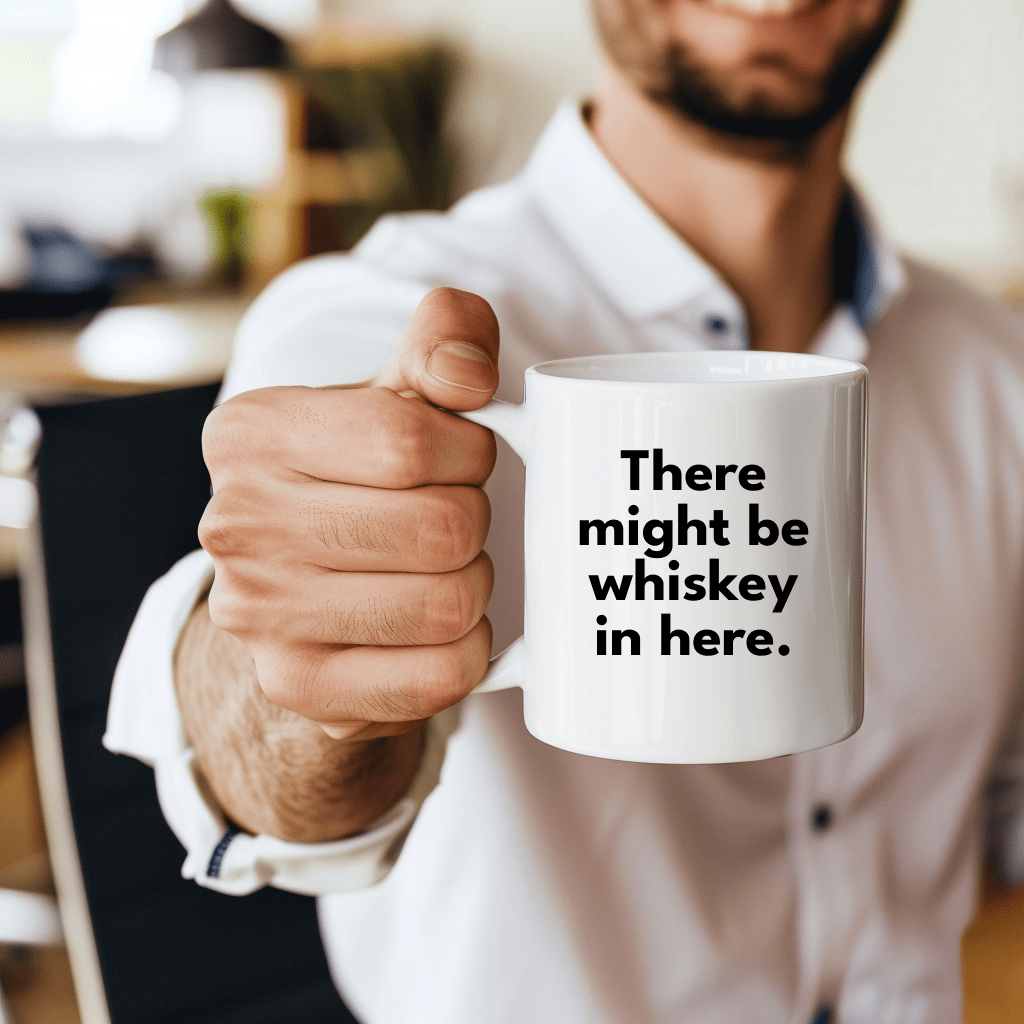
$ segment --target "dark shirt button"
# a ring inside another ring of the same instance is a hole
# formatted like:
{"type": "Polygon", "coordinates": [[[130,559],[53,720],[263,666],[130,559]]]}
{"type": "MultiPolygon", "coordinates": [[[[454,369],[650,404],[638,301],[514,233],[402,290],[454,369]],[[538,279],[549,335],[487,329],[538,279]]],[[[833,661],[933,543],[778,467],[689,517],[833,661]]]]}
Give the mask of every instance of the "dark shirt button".
{"type": "Polygon", "coordinates": [[[833,1007],[828,1003],[824,1003],[819,1006],[811,1020],[811,1024],[833,1024],[834,1019],[833,1007]]]}
{"type": "Polygon", "coordinates": [[[710,314],[704,318],[703,324],[706,331],[716,335],[724,333],[728,330],[729,325],[727,320],[722,316],[715,314],[710,314]]]}
{"type": "Polygon", "coordinates": [[[818,803],[812,809],[810,815],[810,826],[812,830],[817,833],[822,833],[828,830],[832,826],[834,815],[831,807],[827,804],[823,803],[818,803]]]}

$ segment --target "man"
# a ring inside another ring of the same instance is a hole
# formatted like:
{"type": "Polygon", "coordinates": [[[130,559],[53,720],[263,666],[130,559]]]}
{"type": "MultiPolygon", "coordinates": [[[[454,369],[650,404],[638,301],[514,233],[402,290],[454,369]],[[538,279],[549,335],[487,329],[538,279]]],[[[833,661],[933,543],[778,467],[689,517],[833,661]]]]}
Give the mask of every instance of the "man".
{"type": "Polygon", "coordinates": [[[959,937],[975,906],[986,783],[996,783],[996,854],[1007,878],[1024,874],[1017,672],[1024,570],[1024,325],[1012,314],[890,251],[849,195],[839,164],[852,90],[896,19],[898,0],[595,0],[609,67],[593,104],[560,109],[520,179],[468,197],[449,214],[384,219],[351,257],[325,257],[289,271],[258,300],[242,325],[223,403],[210,419],[204,444],[215,492],[199,533],[204,549],[180,563],[147,595],[117,671],[106,744],[154,763],[164,812],[189,852],[183,872],[205,885],[240,894],[266,884],[319,894],[325,943],[343,993],[366,1024],[406,1022],[766,1022],[929,1024],[959,1020],[959,937]],[[491,434],[442,410],[479,408],[500,388],[499,394],[518,399],[524,367],[543,358],[598,352],[714,347],[817,351],[866,361],[872,373],[865,721],[858,735],[831,748],[769,762],[704,766],[637,765],[583,757],[545,746],[526,733],[517,691],[464,698],[483,675],[492,644],[488,598],[499,642],[516,635],[516,474],[506,458],[483,493],[496,456],[491,434]]]}

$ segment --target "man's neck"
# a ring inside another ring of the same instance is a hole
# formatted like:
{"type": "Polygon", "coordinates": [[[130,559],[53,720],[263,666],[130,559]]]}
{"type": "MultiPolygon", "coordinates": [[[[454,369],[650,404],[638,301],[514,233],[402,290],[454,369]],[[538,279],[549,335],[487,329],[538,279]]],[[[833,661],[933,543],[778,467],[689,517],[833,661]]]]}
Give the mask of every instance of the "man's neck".
{"type": "Polygon", "coordinates": [[[614,68],[609,70],[597,95],[590,122],[591,131],[604,152],[653,210],[711,265],[738,294],[748,310],[753,348],[806,352],[829,313],[833,304],[833,257],[836,224],[846,188],[839,163],[847,119],[841,115],[798,152],[759,144],[731,144],[653,103],[614,68]]]}

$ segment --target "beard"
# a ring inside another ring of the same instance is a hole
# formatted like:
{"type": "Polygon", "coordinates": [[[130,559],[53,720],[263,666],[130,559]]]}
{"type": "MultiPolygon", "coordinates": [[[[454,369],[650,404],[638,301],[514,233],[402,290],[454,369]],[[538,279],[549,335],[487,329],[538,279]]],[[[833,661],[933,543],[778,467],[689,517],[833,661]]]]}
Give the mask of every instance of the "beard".
{"type": "MultiPolygon", "coordinates": [[[[602,15],[603,4],[594,4],[598,15],[598,27],[611,58],[628,73],[654,102],[718,133],[741,139],[768,141],[799,145],[809,141],[851,102],[854,91],[890,33],[902,6],[902,0],[889,0],[876,24],[844,42],[818,84],[816,97],[801,108],[788,107],[763,91],[740,100],[732,98],[728,73],[716,71],[702,64],[690,48],[675,42],[658,54],[642,53],[643,43],[634,34],[636,23],[618,24],[616,32],[602,15]],[[625,40],[623,32],[633,37],[625,40]]],[[[761,66],[779,63],[764,58],[761,66]]]]}

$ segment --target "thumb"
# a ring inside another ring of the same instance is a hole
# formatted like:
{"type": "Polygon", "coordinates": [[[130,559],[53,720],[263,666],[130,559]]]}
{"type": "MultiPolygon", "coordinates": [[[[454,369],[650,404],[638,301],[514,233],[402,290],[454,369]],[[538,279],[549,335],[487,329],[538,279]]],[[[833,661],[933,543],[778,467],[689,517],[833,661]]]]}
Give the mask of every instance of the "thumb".
{"type": "Polygon", "coordinates": [[[461,411],[481,408],[493,397],[498,385],[499,330],[497,320],[489,304],[478,295],[450,288],[438,288],[427,294],[414,312],[390,361],[371,383],[401,392],[410,390],[430,402],[443,408],[461,411]]]}

